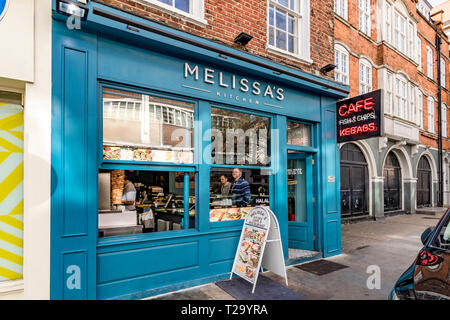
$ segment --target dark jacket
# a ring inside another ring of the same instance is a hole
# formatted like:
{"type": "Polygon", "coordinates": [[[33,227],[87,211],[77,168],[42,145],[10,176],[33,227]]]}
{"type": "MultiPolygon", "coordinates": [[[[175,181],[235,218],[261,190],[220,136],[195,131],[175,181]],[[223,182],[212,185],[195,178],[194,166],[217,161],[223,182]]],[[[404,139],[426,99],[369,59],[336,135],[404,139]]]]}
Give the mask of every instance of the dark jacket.
{"type": "Polygon", "coordinates": [[[239,206],[247,206],[250,202],[250,188],[249,184],[245,179],[241,177],[236,181],[233,184],[231,191],[231,193],[233,197],[233,204],[239,206]]]}

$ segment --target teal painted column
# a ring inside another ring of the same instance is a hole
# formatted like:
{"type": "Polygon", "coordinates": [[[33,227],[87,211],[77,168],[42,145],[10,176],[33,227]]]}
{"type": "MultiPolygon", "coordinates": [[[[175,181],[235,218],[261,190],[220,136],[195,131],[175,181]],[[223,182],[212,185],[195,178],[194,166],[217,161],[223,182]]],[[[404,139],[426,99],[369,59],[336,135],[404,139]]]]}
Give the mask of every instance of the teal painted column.
{"type": "Polygon", "coordinates": [[[277,217],[280,227],[280,232],[283,246],[283,250],[285,259],[288,259],[288,225],[287,214],[288,210],[287,197],[288,188],[287,187],[287,150],[286,143],[287,139],[286,120],[285,116],[276,115],[274,118],[274,123],[272,127],[273,128],[271,138],[272,142],[271,159],[272,157],[274,180],[273,195],[274,202],[273,211],[277,217]]]}
{"type": "Polygon", "coordinates": [[[373,179],[371,183],[372,183],[372,214],[375,219],[384,217],[384,182],[383,177],[378,177],[374,179],[373,179]]]}

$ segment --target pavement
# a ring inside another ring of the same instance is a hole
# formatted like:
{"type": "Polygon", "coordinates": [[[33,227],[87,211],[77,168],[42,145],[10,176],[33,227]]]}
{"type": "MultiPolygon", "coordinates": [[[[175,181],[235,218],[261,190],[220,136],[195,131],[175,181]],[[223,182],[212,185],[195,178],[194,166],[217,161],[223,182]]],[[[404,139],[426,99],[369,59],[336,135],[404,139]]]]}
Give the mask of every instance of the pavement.
{"type": "MultiPolygon", "coordinates": [[[[290,288],[306,296],[308,300],[383,300],[387,299],[392,288],[399,277],[413,262],[422,246],[420,236],[427,227],[436,225],[445,211],[441,209],[418,214],[392,216],[375,221],[367,221],[342,225],[342,254],[326,259],[349,267],[319,276],[292,266],[287,267],[287,274],[290,288]],[[369,284],[375,284],[375,288],[369,289],[367,284],[369,277],[373,278],[374,270],[380,275],[379,287],[375,281],[369,281],[369,284]]],[[[151,298],[161,300],[234,300],[234,298],[215,284],[212,283],[151,298]]],[[[285,286],[285,280],[269,271],[262,274],[285,286]]]]}

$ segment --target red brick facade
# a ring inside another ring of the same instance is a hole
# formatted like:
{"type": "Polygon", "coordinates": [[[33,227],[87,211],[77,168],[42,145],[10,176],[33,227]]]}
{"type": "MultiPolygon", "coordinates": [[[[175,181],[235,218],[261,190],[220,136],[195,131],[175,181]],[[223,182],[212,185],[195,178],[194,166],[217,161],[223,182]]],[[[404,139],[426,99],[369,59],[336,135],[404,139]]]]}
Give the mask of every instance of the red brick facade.
{"type": "MultiPolygon", "coordinates": [[[[253,54],[311,73],[316,73],[323,66],[334,62],[334,26],[333,22],[334,12],[334,3],[330,0],[310,0],[310,12],[311,16],[310,23],[310,52],[313,63],[305,63],[282,53],[275,53],[266,49],[267,39],[267,22],[268,0],[204,0],[204,17],[207,22],[205,25],[193,22],[178,15],[159,9],[153,5],[146,4],[146,0],[93,0],[136,15],[174,28],[239,49],[243,49],[253,54]],[[245,32],[255,37],[243,48],[232,41],[241,32],[245,32]]],[[[332,73],[327,76],[332,78],[332,73]]]]}
{"type": "MultiPolygon", "coordinates": [[[[350,96],[359,96],[359,58],[364,56],[369,58],[375,66],[372,66],[372,88],[376,91],[380,86],[377,69],[386,65],[396,72],[401,71],[406,74],[412,82],[416,83],[424,94],[423,101],[423,118],[424,130],[420,130],[419,139],[421,144],[427,145],[437,148],[438,117],[437,88],[437,69],[435,39],[436,35],[435,26],[416,10],[417,0],[396,0],[407,7],[409,18],[417,23],[417,34],[421,41],[422,72],[418,70],[417,65],[414,60],[397,50],[393,45],[381,40],[380,30],[384,26],[376,19],[381,19],[380,14],[381,10],[379,1],[371,0],[371,36],[367,35],[358,30],[359,22],[358,8],[359,0],[348,0],[348,16],[347,20],[335,13],[335,43],[344,43],[349,50],[349,74],[350,96]],[[435,133],[428,132],[428,106],[426,98],[429,94],[435,98],[435,133]],[[433,53],[433,79],[428,78],[426,74],[427,62],[426,46],[432,47],[433,53]]],[[[441,48],[442,56],[445,62],[446,80],[446,88],[442,88],[442,102],[449,106],[450,98],[450,79],[448,72],[450,67],[449,50],[449,40],[442,31],[438,28],[443,39],[441,48]]],[[[450,139],[443,138],[443,149],[450,149],[450,139]]],[[[447,123],[449,123],[450,112],[447,112],[447,123]]],[[[442,128],[447,131],[447,136],[450,136],[450,129],[442,128]]]]}

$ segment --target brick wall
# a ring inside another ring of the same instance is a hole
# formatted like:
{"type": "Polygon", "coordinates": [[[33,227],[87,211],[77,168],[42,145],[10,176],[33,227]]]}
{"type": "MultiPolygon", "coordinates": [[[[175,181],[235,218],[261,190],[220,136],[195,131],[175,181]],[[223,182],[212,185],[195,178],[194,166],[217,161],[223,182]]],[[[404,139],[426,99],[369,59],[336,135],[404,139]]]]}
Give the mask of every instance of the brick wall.
{"type": "MultiPolygon", "coordinates": [[[[408,6],[409,12],[418,22],[417,26],[418,34],[421,40],[422,72],[418,72],[416,64],[386,43],[379,41],[377,31],[377,19],[382,18],[377,16],[376,1],[371,0],[372,12],[372,21],[370,37],[358,31],[359,24],[358,5],[358,0],[348,0],[348,21],[335,16],[335,41],[345,43],[350,52],[349,58],[350,96],[359,95],[359,57],[364,56],[368,57],[375,65],[372,69],[372,82],[373,90],[378,89],[377,68],[386,65],[396,71],[404,71],[412,81],[418,84],[424,94],[423,105],[423,118],[425,131],[421,131],[420,140],[421,144],[437,147],[438,114],[437,95],[437,69],[435,43],[435,29],[421,17],[416,8],[416,0],[406,0],[402,2],[408,6]],[[427,97],[430,93],[435,99],[435,134],[428,133],[428,106],[427,97]],[[433,79],[427,78],[426,46],[430,46],[433,50],[433,79]]],[[[450,88],[449,67],[449,45],[448,40],[442,33],[443,39],[441,50],[445,55],[444,59],[446,64],[446,88],[450,88]]],[[[448,89],[442,89],[442,102],[450,106],[450,95],[448,89]]],[[[450,140],[444,137],[443,144],[444,149],[450,149],[450,140]]],[[[447,112],[447,123],[450,123],[450,112],[447,112]]],[[[448,128],[442,128],[448,132],[448,128]]]]}
{"type": "MultiPolygon", "coordinates": [[[[204,6],[205,18],[207,22],[205,26],[191,22],[187,19],[166,12],[158,9],[153,6],[146,4],[145,0],[93,0],[153,21],[161,23],[177,29],[239,49],[245,50],[253,54],[258,55],[289,66],[297,68],[310,73],[314,73],[326,64],[334,63],[334,26],[333,22],[334,12],[334,0],[310,0],[311,17],[310,52],[313,63],[307,64],[283,54],[275,54],[266,50],[267,36],[267,0],[204,0],[204,6]],[[243,48],[232,41],[241,32],[245,32],[255,37],[243,48]]],[[[332,73],[327,77],[332,78],[332,73]]]]}

